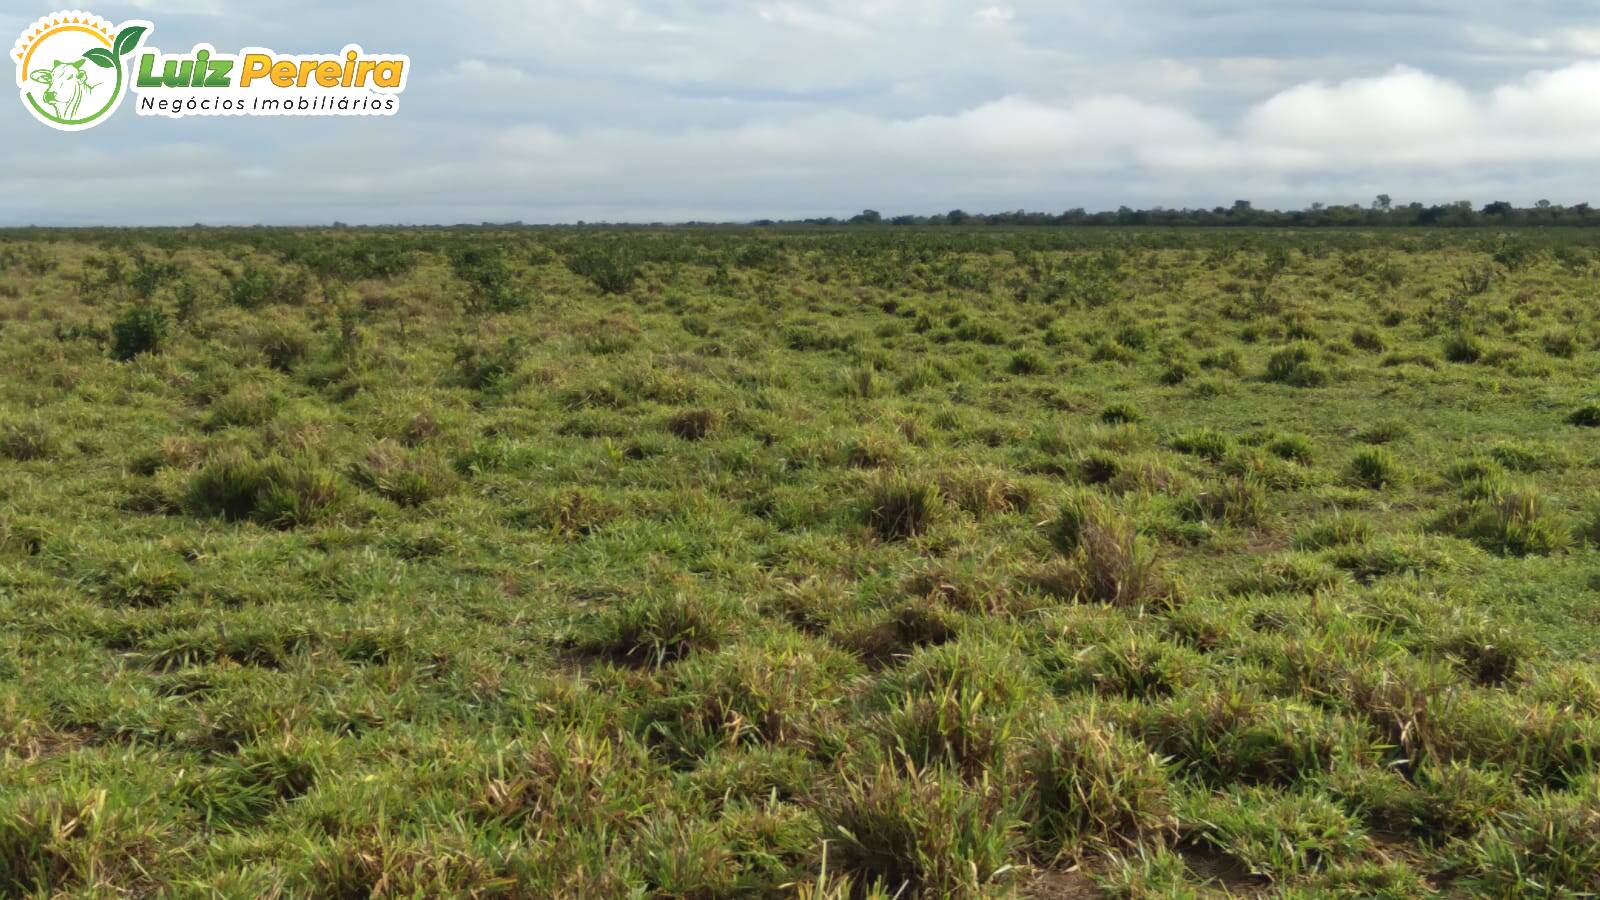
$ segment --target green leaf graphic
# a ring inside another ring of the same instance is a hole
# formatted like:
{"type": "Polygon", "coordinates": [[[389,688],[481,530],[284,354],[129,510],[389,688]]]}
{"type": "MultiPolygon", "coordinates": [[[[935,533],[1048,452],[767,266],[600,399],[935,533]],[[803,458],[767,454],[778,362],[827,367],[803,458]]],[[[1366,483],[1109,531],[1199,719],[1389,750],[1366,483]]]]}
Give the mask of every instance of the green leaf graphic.
{"type": "Polygon", "coordinates": [[[143,26],[131,26],[124,29],[117,34],[114,43],[116,55],[119,57],[128,55],[138,44],[147,29],[143,26]]]}
{"type": "Polygon", "coordinates": [[[103,68],[111,68],[115,67],[116,63],[110,52],[104,48],[95,47],[83,53],[83,58],[88,59],[103,68]]]}

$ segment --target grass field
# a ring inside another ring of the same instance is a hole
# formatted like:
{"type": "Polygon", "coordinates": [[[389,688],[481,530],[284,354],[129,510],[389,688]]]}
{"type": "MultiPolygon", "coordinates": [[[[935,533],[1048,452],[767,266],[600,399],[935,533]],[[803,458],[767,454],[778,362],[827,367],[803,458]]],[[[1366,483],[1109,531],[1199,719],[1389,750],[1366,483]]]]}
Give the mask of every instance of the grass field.
{"type": "Polygon", "coordinates": [[[695,231],[8,232],[0,242],[0,895],[433,896],[1007,896],[1580,897],[1600,892],[1600,247],[1588,233],[738,229],[695,231]]]}

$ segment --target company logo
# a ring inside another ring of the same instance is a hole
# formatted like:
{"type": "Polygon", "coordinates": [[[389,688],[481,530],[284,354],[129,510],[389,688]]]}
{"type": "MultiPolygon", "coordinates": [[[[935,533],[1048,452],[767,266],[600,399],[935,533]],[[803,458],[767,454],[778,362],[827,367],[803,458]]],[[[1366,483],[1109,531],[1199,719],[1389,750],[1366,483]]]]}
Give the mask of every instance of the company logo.
{"type": "Polygon", "coordinates": [[[265,48],[247,47],[235,53],[218,52],[211,44],[198,44],[186,53],[169,54],[142,45],[154,26],[146,21],[127,21],[118,26],[84,11],[64,11],[41,18],[23,32],[13,48],[22,103],[37,120],[57,130],[76,131],[93,127],[108,118],[131,89],[138,115],[177,118],[190,115],[337,116],[394,115],[409,74],[409,58],[403,55],[365,53],[359,45],[349,44],[334,54],[284,55],[265,48]]]}
{"type": "Polygon", "coordinates": [[[116,29],[103,18],[79,11],[68,11],[41,18],[21,34],[12,51],[17,67],[17,81],[23,103],[38,121],[60,130],[77,131],[92,127],[113,113],[122,100],[129,74],[129,59],[151,27],[149,22],[131,21],[116,29]]]}

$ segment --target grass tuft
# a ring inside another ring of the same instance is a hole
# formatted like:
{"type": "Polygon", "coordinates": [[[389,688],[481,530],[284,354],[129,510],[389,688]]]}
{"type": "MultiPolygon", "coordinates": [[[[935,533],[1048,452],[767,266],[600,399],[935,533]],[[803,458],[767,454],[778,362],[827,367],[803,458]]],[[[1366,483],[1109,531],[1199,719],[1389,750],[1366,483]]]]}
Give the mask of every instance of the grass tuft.
{"type": "Polygon", "coordinates": [[[886,541],[901,541],[927,533],[942,511],[943,499],[936,484],[901,473],[891,472],[878,477],[869,486],[864,517],[868,525],[879,538],[886,541]]]}

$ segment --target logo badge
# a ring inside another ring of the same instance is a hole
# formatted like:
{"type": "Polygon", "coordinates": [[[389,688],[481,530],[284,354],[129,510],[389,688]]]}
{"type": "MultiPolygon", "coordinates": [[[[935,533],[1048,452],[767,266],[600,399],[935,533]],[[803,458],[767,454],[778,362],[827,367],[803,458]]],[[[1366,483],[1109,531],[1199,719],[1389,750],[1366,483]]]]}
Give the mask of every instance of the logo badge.
{"type": "Polygon", "coordinates": [[[154,25],[137,19],[117,26],[91,13],[72,9],[41,18],[25,30],[12,49],[22,103],[38,121],[61,131],[83,131],[107,119],[131,91],[137,115],[170,117],[230,115],[283,116],[394,116],[409,75],[409,58],[403,54],[369,53],[353,43],[336,53],[282,54],[266,48],[246,47],[234,52],[220,52],[209,43],[197,44],[187,53],[166,54],[144,43],[154,25]]]}
{"type": "Polygon", "coordinates": [[[127,21],[118,26],[92,14],[77,10],[57,12],[36,21],[23,32],[14,45],[13,54],[22,103],[37,120],[60,131],[79,131],[94,127],[107,119],[120,104],[132,78],[133,55],[153,26],[147,21],[127,21]]]}

